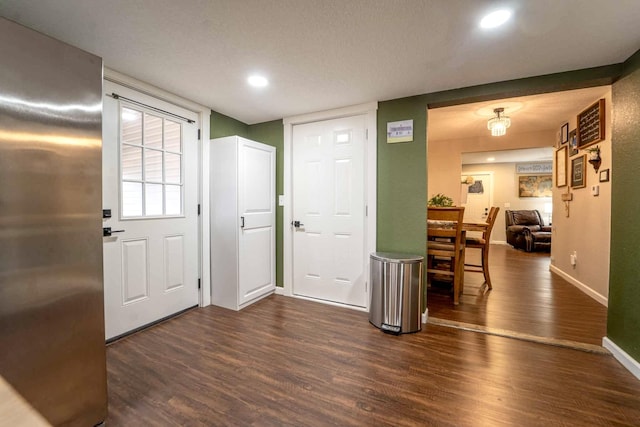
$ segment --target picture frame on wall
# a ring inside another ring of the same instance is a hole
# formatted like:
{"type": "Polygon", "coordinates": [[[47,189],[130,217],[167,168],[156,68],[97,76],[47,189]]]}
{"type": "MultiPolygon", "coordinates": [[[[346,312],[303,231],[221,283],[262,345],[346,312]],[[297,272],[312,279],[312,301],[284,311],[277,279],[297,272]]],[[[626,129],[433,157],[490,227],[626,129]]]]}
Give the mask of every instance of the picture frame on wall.
{"type": "Polygon", "coordinates": [[[610,170],[608,169],[603,169],[605,170],[601,170],[599,174],[599,182],[608,182],[610,179],[610,170]]]}
{"type": "Polygon", "coordinates": [[[552,197],[552,190],[553,182],[552,175],[543,175],[527,176],[521,175],[518,177],[519,183],[519,198],[534,197],[552,197]]]}
{"type": "Polygon", "coordinates": [[[556,177],[556,187],[562,187],[567,186],[567,157],[568,147],[564,146],[556,151],[556,177]]]}
{"type": "Polygon", "coordinates": [[[575,189],[582,188],[586,186],[586,155],[584,154],[571,160],[571,187],[575,189]]]}
{"type": "Polygon", "coordinates": [[[573,156],[577,154],[578,154],[579,150],[577,140],[577,131],[578,130],[574,129],[569,133],[569,156],[573,156]]]}
{"type": "Polygon", "coordinates": [[[569,125],[570,124],[566,123],[561,126],[561,144],[566,144],[569,140],[569,125]]]}

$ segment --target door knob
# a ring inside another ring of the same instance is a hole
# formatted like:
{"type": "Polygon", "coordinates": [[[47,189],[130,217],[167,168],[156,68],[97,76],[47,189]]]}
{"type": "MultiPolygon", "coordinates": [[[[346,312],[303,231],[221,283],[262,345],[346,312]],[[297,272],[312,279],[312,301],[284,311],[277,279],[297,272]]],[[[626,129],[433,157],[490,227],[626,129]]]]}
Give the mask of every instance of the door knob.
{"type": "Polygon", "coordinates": [[[297,228],[304,226],[305,225],[299,222],[301,221],[294,221],[293,220],[292,225],[297,228]]]}
{"type": "Polygon", "coordinates": [[[103,237],[107,237],[112,235],[112,233],[118,233],[125,232],[125,230],[112,230],[111,227],[103,227],[103,237]]]}

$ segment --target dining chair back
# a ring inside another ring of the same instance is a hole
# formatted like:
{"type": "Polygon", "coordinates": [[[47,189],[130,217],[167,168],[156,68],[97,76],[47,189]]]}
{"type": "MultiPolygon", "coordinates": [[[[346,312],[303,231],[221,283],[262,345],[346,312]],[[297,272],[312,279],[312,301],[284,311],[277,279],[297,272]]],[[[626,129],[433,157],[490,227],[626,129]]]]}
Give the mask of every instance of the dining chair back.
{"type": "Polygon", "coordinates": [[[429,207],[427,217],[427,281],[429,285],[435,275],[449,277],[453,283],[453,296],[454,304],[457,305],[463,289],[465,235],[463,228],[464,207],[429,207]]]}
{"type": "Polygon", "coordinates": [[[472,272],[482,272],[488,289],[491,290],[492,286],[489,270],[489,260],[490,238],[500,207],[491,207],[486,220],[487,224],[480,237],[476,237],[466,236],[465,243],[466,248],[470,248],[481,249],[481,264],[477,264],[465,263],[465,270],[472,272]]]}

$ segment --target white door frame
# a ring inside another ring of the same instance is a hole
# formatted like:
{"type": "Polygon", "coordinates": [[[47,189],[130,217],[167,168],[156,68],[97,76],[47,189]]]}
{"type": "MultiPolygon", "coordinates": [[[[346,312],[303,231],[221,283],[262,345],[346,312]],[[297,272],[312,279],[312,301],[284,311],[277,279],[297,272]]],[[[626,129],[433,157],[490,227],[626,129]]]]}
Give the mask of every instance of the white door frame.
{"type": "MultiPolygon", "coordinates": [[[[284,196],[283,219],[283,274],[284,286],[282,294],[293,297],[293,234],[291,226],[293,206],[291,202],[292,186],[292,148],[293,126],[308,123],[359,115],[366,115],[365,153],[365,204],[367,208],[367,213],[365,217],[365,241],[363,257],[368,294],[370,290],[368,273],[369,269],[369,254],[376,250],[377,156],[377,102],[363,104],[336,109],[285,118],[283,119],[284,129],[284,196]]],[[[351,306],[319,300],[313,300],[327,304],[355,308],[351,306]]],[[[295,297],[305,299],[304,297],[296,296],[295,297]]]]}
{"type": "Polygon", "coordinates": [[[146,83],[105,67],[103,75],[104,79],[168,102],[198,114],[200,137],[198,143],[198,202],[201,206],[200,216],[198,218],[199,268],[198,275],[201,279],[201,288],[199,292],[199,306],[203,307],[211,304],[210,255],[209,206],[209,155],[210,145],[209,138],[211,109],[183,98],[146,83]]]}

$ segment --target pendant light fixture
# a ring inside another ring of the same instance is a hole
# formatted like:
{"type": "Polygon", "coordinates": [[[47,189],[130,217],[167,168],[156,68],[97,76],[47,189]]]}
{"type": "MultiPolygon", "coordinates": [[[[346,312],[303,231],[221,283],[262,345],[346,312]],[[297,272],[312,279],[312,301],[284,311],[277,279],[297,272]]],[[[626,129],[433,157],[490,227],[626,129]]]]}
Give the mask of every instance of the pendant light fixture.
{"type": "Polygon", "coordinates": [[[506,134],[506,130],[511,124],[510,118],[504,115],[500,115],[504,113],[504,108],[495,108],[494,112],[497,116],[490,119],[487,124],[488,129],[491,131],[492,136],[501,136],[506,134]]]}

